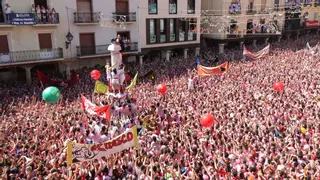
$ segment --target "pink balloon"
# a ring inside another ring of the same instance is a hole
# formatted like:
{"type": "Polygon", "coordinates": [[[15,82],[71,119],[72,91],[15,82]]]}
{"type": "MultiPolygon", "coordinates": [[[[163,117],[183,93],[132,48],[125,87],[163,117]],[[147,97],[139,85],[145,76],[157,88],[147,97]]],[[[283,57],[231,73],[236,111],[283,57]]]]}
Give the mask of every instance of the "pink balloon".
{"type": "Polygon", "coordinates": [[[208,128],[212,126],[214,123],[214,118],[212,114],[206,114],[200,118],[200,124],[204,127],[208,128]]]}
{"type": "Polygon", "coordinates": [[[278,82],[273,85],[273,89],[278,92],[283,91],[285,86],[284,85],[282,82],[278,82]]]}
{"type": "Polygon", "coordinates": [[[101,75],[100,73],[101,72],[97,70],[93,70],[92,72],[91,70],[90,77],[91,75],[92,79],[97,80],[99,79],[101,75]]]}

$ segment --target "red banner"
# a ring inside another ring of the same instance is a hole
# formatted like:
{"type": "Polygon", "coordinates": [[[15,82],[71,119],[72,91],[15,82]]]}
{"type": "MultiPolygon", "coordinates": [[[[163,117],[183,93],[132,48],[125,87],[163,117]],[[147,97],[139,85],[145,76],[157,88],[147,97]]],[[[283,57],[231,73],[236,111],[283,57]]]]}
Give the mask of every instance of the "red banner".
{"type": "Polygon", "coordinates": [[[79,79],[78,78],[78,74],[76,71],[75,73],[72,77],[72,78],[66,81],[54,80],[51,79],[44,75],[41,71],[37,70],[36,70],[38,78],[43,84],[46,84],[50,86],[59,86],[57,87],[62,86],[69,86],[73,85],[77,83],[79,79]]]}
{"type": "Polygon", "coordinates": [[[110,120],[110,107],[109,105],[101,106],[97,106],[91,102],[82,95],[81,94],[82,107],[87,113],[93,116],[97,116],[103,118],[107,120],[110,120]]]}
{"type": "Polygon", "coordinates": [[[198,66],[198,75],[201,76],[219,75],[220,75],[224,73],[227,73],[228,71],[228,62],[226,62],[218,66],[214,67],[207,67],[199,65],[198,66]]]}

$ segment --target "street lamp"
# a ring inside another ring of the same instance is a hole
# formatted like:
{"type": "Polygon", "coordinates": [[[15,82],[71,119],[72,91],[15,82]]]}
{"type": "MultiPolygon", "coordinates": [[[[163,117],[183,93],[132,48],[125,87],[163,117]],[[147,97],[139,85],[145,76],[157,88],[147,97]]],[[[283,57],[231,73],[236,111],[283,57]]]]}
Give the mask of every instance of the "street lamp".
{"type": "Polygon", "coordinates": [[[72,39],[73,41],[73,35],[69,32],[71,31],[69,31],[66,36],[67,41],[66,42],[66,49],[68,49],[70,44],[71,44],[72,39]]]}

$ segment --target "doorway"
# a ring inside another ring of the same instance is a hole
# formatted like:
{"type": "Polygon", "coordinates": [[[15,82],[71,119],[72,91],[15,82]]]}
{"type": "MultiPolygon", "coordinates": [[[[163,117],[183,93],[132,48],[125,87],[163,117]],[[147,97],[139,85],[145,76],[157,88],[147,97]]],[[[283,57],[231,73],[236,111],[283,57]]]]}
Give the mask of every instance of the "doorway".
{"type": "Polygon", "coordinates": [[[34,0],[35,7],[37,7],[38,4],[41,8],[42,6],[47,9],[48,7],[48,5],[47,0],[34,0]]]}
{"type": "Polygon", "coordinates": [[[247,34],[252,34],[253,33],[254,25],[253,27],[253,22],[252,21],[248,21],[247,24],[247,34]]]}
{"type": "Polygon", "coordinates": [[[0,0],[0,23],[5,23],[5,14],[3,10],[4,9],[3,6],[3,2],[4,1],[0,0]]]}
{"type": "Polygon", "coordinates": [[[52,49],[52,40],[51,35],[50,33],[46,33],[44,34],[38,34],[39,41],[39,45],[40,49],[52,49]]]}
{"type": "Polygon", "coordinates": [[[129,11],[129,5],[128,0],[116,0],[116,6],[115,10],[116,8],[116,13],[122,15],[127,15],[129,11]]]}
{"type": "Polygon", "coordinates": [[[94,33],[81,33],[80,36],[80,49],[82,57],[84,55],[94,55],[95,53],[95,42],[94,33]]]}
{"type": "Polygon", "coordinates": [[[7,35],[0,35],[0,53],[9,53],[9,48],[7,35]]]}

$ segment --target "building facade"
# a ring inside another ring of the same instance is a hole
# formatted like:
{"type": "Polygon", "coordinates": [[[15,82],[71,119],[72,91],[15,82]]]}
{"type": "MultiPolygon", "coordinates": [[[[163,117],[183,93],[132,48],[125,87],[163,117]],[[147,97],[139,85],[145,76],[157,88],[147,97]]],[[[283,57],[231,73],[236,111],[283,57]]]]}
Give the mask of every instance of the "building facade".
{"type": "Polygon", "coordinates": [[[114,0],[110,1],[100,0],[26,0],[22,1],[18,0],[0,0],[1,4],[0,21],[0,76],[1,80],[17,79],[21,80],[25,79],[29,83],[31,83],[31,74],[37,69],[66,71],[68,77],[71,69],[78,69],[85,66],[92,66],[96,64],[106,64],[106,59],[110,59],[110,53],[108,49],[111,39],[120,36],[124,42],[123,49],[123,54],[126,59],[135,59],[138,52],[138,25],[136,19],[136,12],[138,4],[138,0],[114,0]],[[37,5],[41,8],[38,10],[37,5]]]}
{"type": "MultiPolygon", "coordinates": [[[[188,55],[188,51],[198,54],[200,49],[200,19],[201,1],[195,0],[141,0],[139,6],[138,14],[139,24],[139,47],[142,54],[147,54],[149,53],[165,59],[169,61],[174,52],[183,53],[186,58],[188,55]]],[[[140,61],[142,61],[143,56],[140,56],[140,61]]]]}
{"type": "Polygon", "coordinates": [[[318,33],[319,25],[319,14],[320,10],[319,5],[319,0],[300,1],[282,0],[215,0],[214,2],[211,0],[202,0],[201,23],[201,33],[204,40],[202,44],[211,45],[215,45],[219,44],[219,51],[223,52],[225,45],[234,42],[239,42],[241,48],[244,43],[255,43],[262,40],[265,44],[269,43],[270,39],[280,40],[284,36],[289,37],[294,34],[298,36],[303,32],[313,32],[318,33]],[[307,23],[308,20],[312,23],[307,23]]]}

